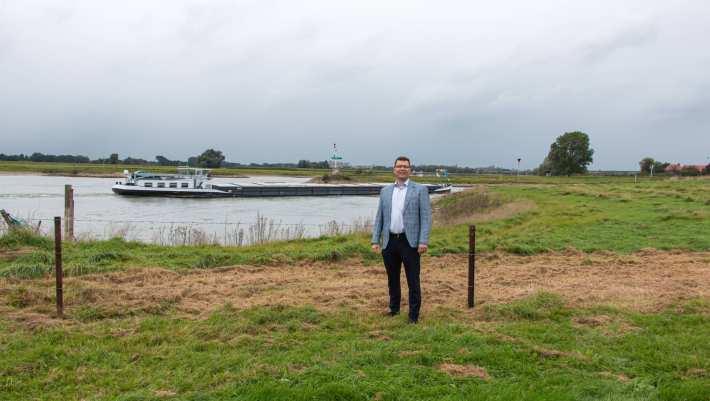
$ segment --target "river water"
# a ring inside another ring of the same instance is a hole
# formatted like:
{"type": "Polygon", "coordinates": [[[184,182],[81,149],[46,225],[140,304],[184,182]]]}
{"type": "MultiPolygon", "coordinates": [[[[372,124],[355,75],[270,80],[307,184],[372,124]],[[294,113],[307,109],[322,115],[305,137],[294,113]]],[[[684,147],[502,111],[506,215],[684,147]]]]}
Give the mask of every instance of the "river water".
{"type": "MultiPolygon", "coordinates": [[[[73,185],[75,196],[75,237],[82,239],[101,239],[118,236],[133,240],[173,245],[187,243],[216,242],[236,245],[267,240],[310,237],[362,228],[374,218],[378,200],[376,196],[340,197],[221,198],[202,199],[126,197],[114,194],[110,187],[119,179],[113,178],[65,177],[32,175],[0,175],[0,209],[4,209],[14,216],[30,222],[35,226],[41,222],[40,229],[45,232],[52,231],[53,216],[64,216],[64,185],[73,185]]],[[[301,183],[309,179],[300,177],[272,177],[261,176],[250,178],[213,178],[213,183],[280,182],[301,183]]]]}

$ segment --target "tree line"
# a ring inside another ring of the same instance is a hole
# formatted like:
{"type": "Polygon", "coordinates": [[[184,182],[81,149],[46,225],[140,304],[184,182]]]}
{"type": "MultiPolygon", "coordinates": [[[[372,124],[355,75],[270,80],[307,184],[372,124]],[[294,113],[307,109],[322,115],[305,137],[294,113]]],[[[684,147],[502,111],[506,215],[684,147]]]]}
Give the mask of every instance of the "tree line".
{"type": "MultiPolygon", "coordinates": [[[[185,161],[168,159],[162,155],[157,155],[154,161],[129,157],[121,159],[117,153],[110,154],[108,158],[91,159],[82,155],[52,155],[36,152],[29,155],[8,155],[0,153],[0,161],[19,161],[110,164],[177,166],[185,165],[206,168],[233,167],[280,168],[301,168],[326,169],[330,167],[327,160],[319,161],[300,160],[295,163],[253,163],[245,164],[226,161],[222,151],[210,148],[198,155],[190,157],[185,161]]],[[[565,132],[556,138],[543,162],[531,172],[543,175],[570,175],[587,173],[587,166],[593,162],[594,149],[590,147],[589,135],[581,131],[565,132]]],[[[441,170],[446,170],[450,173],[469,174],[509,174],[514,170],[492,166],[480,168],[463,167],[456,165],[415,165],[415,170],[432,173],[441,170]]],[[[640,174],[663,174],[671,163],[657,161],[650,157],[646,157],[639,162],[640,174]]],[[[674,169],[673,173],[687,176],[710,174],[710,163],[703,168],[696,166],[684,166],[674,169]]],[[[390,170],[390,165],[370,165],[367,170],[390,170]]]]}
{"type": "MultiPolygon", "coordinates": [[[[27,155],[23,154],[11,155],[0,153],[0,161],[18,161],[109,164],[135,165],[186,166],[208,168],[233,167],[272,168],[295,168],[326,169],[330,167],[328,160],[318,161],[313,161],[302,159],[295,163],[253,163],[245,164],[226,161],[222,151],[214,149],[207,149],[199,155],[190,157],[186,160],[171,160],[162,155],[155,156],[155,160],[148,160],[140,158],[128,157],[121,159],[118,153],[112,153],[106,158],[91,159],[82,155],[54,155],[37,152],[27,155]]],[[[586,172],[586,164],[591,163],[591,157],[593,150],[589,149],[589,140],[586,134],[579,132],[565,133],[552,146],[549,154],[537,172],[556,175],[563,174],[573,174],[586,172]]],[[[468,174],[511,174],[514,170],[493,166],[476,168],[454,165],[432,165],[422,164],[414,166],[417,171],[433,173],[439,170],[445,170],[449,173],[468,174]]],[[[366,170],[391,170],[391,165],[369,165],[366,170]]],[[[362,172],[364,168],[360,168],[356,171],[362,172]]]]}
{"type": "MultiPolygon", "coordinates": [[[[535,172],[542,175],[565,175],[582,174],[587,172],[587,166],[592,163],[594,150],[590,148],[589,137],[586,133],[579,131],[565,133],[557,138],[555,142],[551,144],[549,153],[535,172]]],[[[657,161],[650,157],[645,157],[639,163],[639,172],[646,175],[659,174],[674,174],[688,176],[710,175],[710,164],[704,166],[700,165],[683,165],[657,161]]]]}
{"type": "Polygon", "coordinates": [[[239,163],[226,161],[223,151],[213,149],[208,149],[200,154],[190,157],[186,160],[172,160],[162,155],[156,155],[154,160],[130,157],[120,158],[118,153],[112,153],[106,158],[91,159],[83,155],[55,155],[36,152],[28,155],[22,154],[8,154],[0,153],[0,161],[16,161],[35,162],[54,163],[103,164],[142,165],[177,166],[185,166],[209,168],[230,167],[284,168],[311,168],[328,169],[329,165],[327,160],[319,161],[300,160],[294,163],[239,163]]]}
{"type": "MultiPolygon", "coordinates": [[[[106,158],[91,159],[82,155],[53,155],[36,152],[29,155],[21,154],[9,155],[0,153],[0,161],[23,161],[53,163],[51,162],[136,165],[185,166],[208,168],[217,168],[221,167],[230,168],[246,167],[257,168],[292,168],[325,169],[330,168],[328,160],[312,161],[303,158],[297,162],[257,163],[238,163],[226,161],[222,151],[214,149],[208,149],[199,155],[190,157],[186,160],[171,160],[162,155],[157,155],[154,160],[130,157],[120,158],[118,153],[112,153],[106,158]]],[[[512,170],[493,166],[478,168],[464,167],[456,165],[416,165],[416,171],[433,172],[444,169],[451,173],[511,173],[512,170]]],[[[372,165],[367,167],[368,170],[389,170],[392,166],[386,165],[372,165]]]]}
{"type": "Polygon", "coordinates": [[[0,161],[21,161],[50,163],[107,164],[140,165],[181,166],[186,165],[196,167],[200,167],[215,168],[223,166],[241,165],[238,163],[232,163],[224,162],[225,158],[222,152],[214,149],[208,149],[200,155],[189,157],[187,161],[177,160],[171,160],[161,155],[157,155],[153,161],[140,158],[128,157],[121,159],[118,153],[112,153],[106,158],[91,159],[83,155],[54,155],[35,152],[30,155],[20,154],[9,154],[0,153],[0,161]]]}
{"type": "Polygon", "coordinates": [[[651,175],[668,173],[668,167],[672,167],[670,173],[685,176],[689,176],[710,175],[710,163],[704,166],[674,164],[667,162],[662,162],[654,160],[652,157],[644,157],[639,163],[639,173],[646,175],[651,175]]]}

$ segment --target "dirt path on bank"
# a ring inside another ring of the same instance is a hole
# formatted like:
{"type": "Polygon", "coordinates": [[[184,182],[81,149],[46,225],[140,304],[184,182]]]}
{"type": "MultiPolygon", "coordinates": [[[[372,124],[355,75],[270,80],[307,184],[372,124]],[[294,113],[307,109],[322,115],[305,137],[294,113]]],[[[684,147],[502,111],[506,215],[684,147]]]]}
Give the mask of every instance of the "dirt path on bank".
{"type": "MultiPolygon", "coordinates": [[[[215,269],[178,272],[156,268],[144,268],[112,273],[65,278],[68,314],[80,304],[122,313],[152,309],[167,304],[181,315],[201,318],[227,303],[239,309],[262,305],[312,305],[319,309],[333,309],[343,306],[359,309],[369,313],[385,311],[387,303],[386,276],[381,265],[364,266],[358,259],[343,262],[268,266],[235,266],[215,269]]],[[[629,255],[607,254],[559,254],[528,256],[497,254],[482,255],[477,262],[476,305],[506,303],[542,290],[559,294],[568,305],[586,307],[597,305],[609,305],[645,312],[657,311],[693,298],[710,296],[710,252],[688,253],[647,251],[629,255]]],[[[441,307],[464,310],[466,300],[467,255],[449,255],[424,259],[422,268],[423,314],[441,307]]],[[[49,316],[51,309],[52,281],[48,279],[29,282],[5,281],[0,298],[8,298],[15,287],[24,286],[28,299],[22,308],[3,309],[20,320],[41,315],[49,316]]],[[[406,281],[403,274],[403,310],[406,310],[406,281]]]]}

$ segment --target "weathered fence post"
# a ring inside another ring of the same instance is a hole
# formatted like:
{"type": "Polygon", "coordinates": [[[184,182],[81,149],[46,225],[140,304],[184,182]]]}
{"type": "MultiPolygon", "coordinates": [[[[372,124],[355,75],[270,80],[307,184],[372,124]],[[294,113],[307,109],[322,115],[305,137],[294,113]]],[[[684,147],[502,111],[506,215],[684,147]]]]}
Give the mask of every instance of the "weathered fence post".
{"type": "Polygon", "coordinates": [[[15,223],[13,218],[3,209],[0,209],[0,214],[5,222],[9,230],[13,229],[15,227],[15,223]]]}
{"type": "Polygon", "coordinates": [[[63,318],[63,282],[62,259],[62,248],[61,225],[61,217],[54,217],[55,239],[55,265],[56,287],[56,300],[57,314],[59,318],[63,318]]]}
{"type": "Polygon", "coordinates": [[[74,239],[74,205],[73,190],[72,185],[67,184],[65,187],[65,208],[64,212],[65,228],[65,238],[70,241],[74,239]]]}
{"type": "Polygon", "coordinates": [[[475,249],[476,229],[475,225],[469,225],[469,252],[468,275],[468,307],[473,309],[474,305],[475,277],[475,249]]]}

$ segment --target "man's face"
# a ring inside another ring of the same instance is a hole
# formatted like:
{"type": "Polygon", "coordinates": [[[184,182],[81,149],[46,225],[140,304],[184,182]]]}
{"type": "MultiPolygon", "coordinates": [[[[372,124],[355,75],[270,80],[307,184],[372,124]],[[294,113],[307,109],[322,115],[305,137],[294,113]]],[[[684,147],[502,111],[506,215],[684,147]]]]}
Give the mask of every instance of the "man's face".
{"type": "Polygon", "coordinates": [[[403,160],[397,160],[394,166],[394,173],[396,178],[401,181],[405,181],[409,178],[410,174],[410,162],[403,160]]]}

